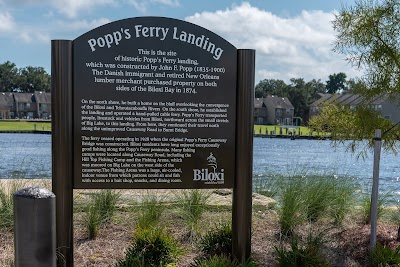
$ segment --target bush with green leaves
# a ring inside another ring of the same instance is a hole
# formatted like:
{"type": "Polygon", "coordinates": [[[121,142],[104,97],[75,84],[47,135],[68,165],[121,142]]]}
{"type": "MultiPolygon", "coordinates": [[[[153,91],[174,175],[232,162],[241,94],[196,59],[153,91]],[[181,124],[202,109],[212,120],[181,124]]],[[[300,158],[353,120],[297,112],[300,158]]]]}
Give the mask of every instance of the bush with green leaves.
{"type": "Polygon", "coordinates": [[[200,221],[201,217],[206,210],[207,206],[207,202],[211,194],[209,191],[198,189],[193,189],[189,190],[185,190],[181,191],[181,193],[177,195],[177,199],[180,210],[180,213],[192,237],[197,233],[198,228],[198,222],[200,221]]]}
{"type": "Polygon", "coordinates": [[[307,242],[303,243],[297,237],[293,236],[291,242],[291,247],[288,251],[284,246],[274,247],[276,255],[276,265],[274,266],[281,267],[330,267],[331,265],[325,256],[321,253],[321,249],[324,242],[321,234],[314,236],[310,234],[307,238],[307,242]]]}
{"type": "Polygon", "coordinates": [[[192,266],[190,267],[255,267],[257,266],[255,262],[251,260],[244,264],[240,264],[236,259],[232,260],[230,257],[221,255],[215,255],[209,258],[196,259],[194,263],[190,265],[192,266]]]}
{"type": "Polygon", "coordinates": [[[382,244],[378,242],[373,249],[369,252],[368,259],[368,266],[372,267],[389,266],[399,266],[400,262],[400,246],[393,250],[393,249],[387,246],[383,246],[382,244]]]}
{"type": "Polygon", "coordinates": [[[224,223],[226,224],[221,224],[217,226],[212,230],[206,233],[199,241],[199,246],[201,251],[205,257],[210,257],[216,255],[220,255],[231,256],[232,250],[232,229],[230,223],[224,223]]]}
{"type": "Polygon", "coordinates": [[[129,267],[133,266],[144,267],[156,267],[173,266],[178,257],[181,253],[181,249],[177,241],[167,232],[163,229],[151,227],[145,228],[137,228],[131,245],[126,252],[125,259],[118,262],[114,267],[129,267]]]}

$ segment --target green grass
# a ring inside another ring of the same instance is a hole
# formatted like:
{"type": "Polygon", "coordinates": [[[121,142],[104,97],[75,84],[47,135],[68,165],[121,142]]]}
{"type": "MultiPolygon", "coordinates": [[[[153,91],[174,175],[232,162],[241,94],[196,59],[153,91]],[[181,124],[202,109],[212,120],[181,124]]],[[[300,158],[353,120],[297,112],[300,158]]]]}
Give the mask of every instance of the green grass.
{"type": "MultiPolygon", "coordinates": [[[[254,125],[254,133],[257,134],[266,134],[267,130],[269,135],[273,130],[276,134],[280,134],[280,129],[282,128],[278,125],[254,125]]],[[[308,135],[317,136],[330,136],[330,133],[322,133],[314,131],[307,127],[301,126],[296,130],[296,135],[303,135],[310,136],[308,135]]],[[[286,129],[282,129],[282,134],[287,134],[287,133],[286,129]]],[[[288,132],[293,131],[292,129],[288,132]]]]}
{"type": "Polygon", "coordinates": [[[37,121],[39,122],[21,121],[0,121],[0,131],[5,131],[9,130],[18,131],[30,131],[35,130],[35,126],[34,126],[36,123],[36,130],[40,130],[44,129],[46,131],[50,131],[51,129],[51,123],[49,122],[45,122],[37,121]]]}

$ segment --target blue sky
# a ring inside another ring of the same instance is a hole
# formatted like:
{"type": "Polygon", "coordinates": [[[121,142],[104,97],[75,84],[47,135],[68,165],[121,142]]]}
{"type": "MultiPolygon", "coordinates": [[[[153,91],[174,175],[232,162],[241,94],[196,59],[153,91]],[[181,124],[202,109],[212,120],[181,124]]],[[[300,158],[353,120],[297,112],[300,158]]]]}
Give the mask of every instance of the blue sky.
{"type": "Polygon", "coordinates": [[[331,22],[334,18],[334,12],[340,11],[341,6],[354,4],[353,0],[258,0],[238,1],[216,0],[81,0],[0,0],[0,63],[7,61],[14,62],[19,68],[30,65],[44,67],[50,74],[50,43],[52,39],[67,39],[72,40],[91,29],[116,20],[140,16],[161,16],[185,20],[202,26],[220,35],[238,48],[256,49],[256,83],[262,79],[282,79],[288,82],[290,78],[319,79],[325,82],[330,74],[344,72],[350,77],[361,76],[360,72],[348,65],[343,56],[332,52],[332,45],[335,35],[331,22]]]}

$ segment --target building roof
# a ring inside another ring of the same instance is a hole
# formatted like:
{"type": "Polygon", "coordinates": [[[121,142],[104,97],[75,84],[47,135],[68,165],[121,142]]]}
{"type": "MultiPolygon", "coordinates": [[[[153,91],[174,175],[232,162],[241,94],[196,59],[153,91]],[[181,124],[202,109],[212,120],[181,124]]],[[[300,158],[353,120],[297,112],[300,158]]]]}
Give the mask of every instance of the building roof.
{"type": "Polygon", "coordinates": [[[13,93],[5,92],[0,92],[0,105],[3,106],[12,107],[13,105],[14,100],[13,97],[13,93]]]}
{"type": "Polygon", "coordinates": [[[263,98],[255,98],[254,101],[254,108],[259,108],[266,107],[265,103],[264,102],[265,99],[263,98]]]}
{"type": "Polygon", "coordinates": [[[284,97],[272,96],[268,95],[266,98],[267,101],[272,103],[273,104],[275,108],[288,109],[294,109],[294,107],[291,103],[288,98],[284,97]]]}
{"type": "Polygon", "coordinates": [[[354,105],[354,106],[358,105],[362,103],[371,104],[378,105],[376,104],[381,104],[388,99],[384,96],[379,96],[375,97],[372,99],[368,99],[365,97],[361,95],[357,94],[334,94],[336,95],[332,95],[329,97],[322,97],[311,104],[310,106],[319,106],[323,104],[330,103],[335,103],[345,105],[354,105]]]}
{"type": "Polygon", "coordinates": [[[50,105],[51,101],[51,93],[47,93],[42,91],[35,91],[34,93],[35,99],[37,103],[49,103],[50,105]]]}
{"type": "Polygon", "coordinates": [[[31,103],[33,102],[32,98],[33,94],[31,93],[12,93],[14,94],[14,98],[16,103],[31,103]]]}

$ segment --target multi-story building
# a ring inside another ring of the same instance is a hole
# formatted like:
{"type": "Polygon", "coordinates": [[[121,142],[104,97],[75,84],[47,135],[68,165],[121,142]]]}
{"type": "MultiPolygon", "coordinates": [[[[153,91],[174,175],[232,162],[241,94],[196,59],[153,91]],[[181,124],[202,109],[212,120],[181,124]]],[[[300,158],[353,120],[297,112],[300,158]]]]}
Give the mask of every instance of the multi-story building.
{"type": "Polygon", "coordinates": [[[266,124],[277,125],[275,124],[284,125],[292,125],[294,116],[294,108],[288,98],[284,97],[271,96],[267,96],[264,98],[256,98],[254,102],[254,124],[266,124]]]}
{"type": "Polygon", "coordinates": [[[368,105],[372,109],[377,111],[384,117],[396,123],[400,121],[400,107],[398,104],[399,102],[386,96],[379,96],[371,99],[367,99],[363,96],[356,94],[333,94],[335,95],[328,94],[324,94],[317,100],[310,105],[310,118],[319,114],[320,111],[323,106],[330,103],[335,103],[349,106],[350,109],[353,109],[359,105],[368,105]]]}
{"type": "Polygon", "coordinates": [[[40,91],[36,91],[33,93],[0,92],[0,119],[18,119],[16,118],[25,119],[47,119],[51,118],[51,95],[52,94],[40,91]]]}

